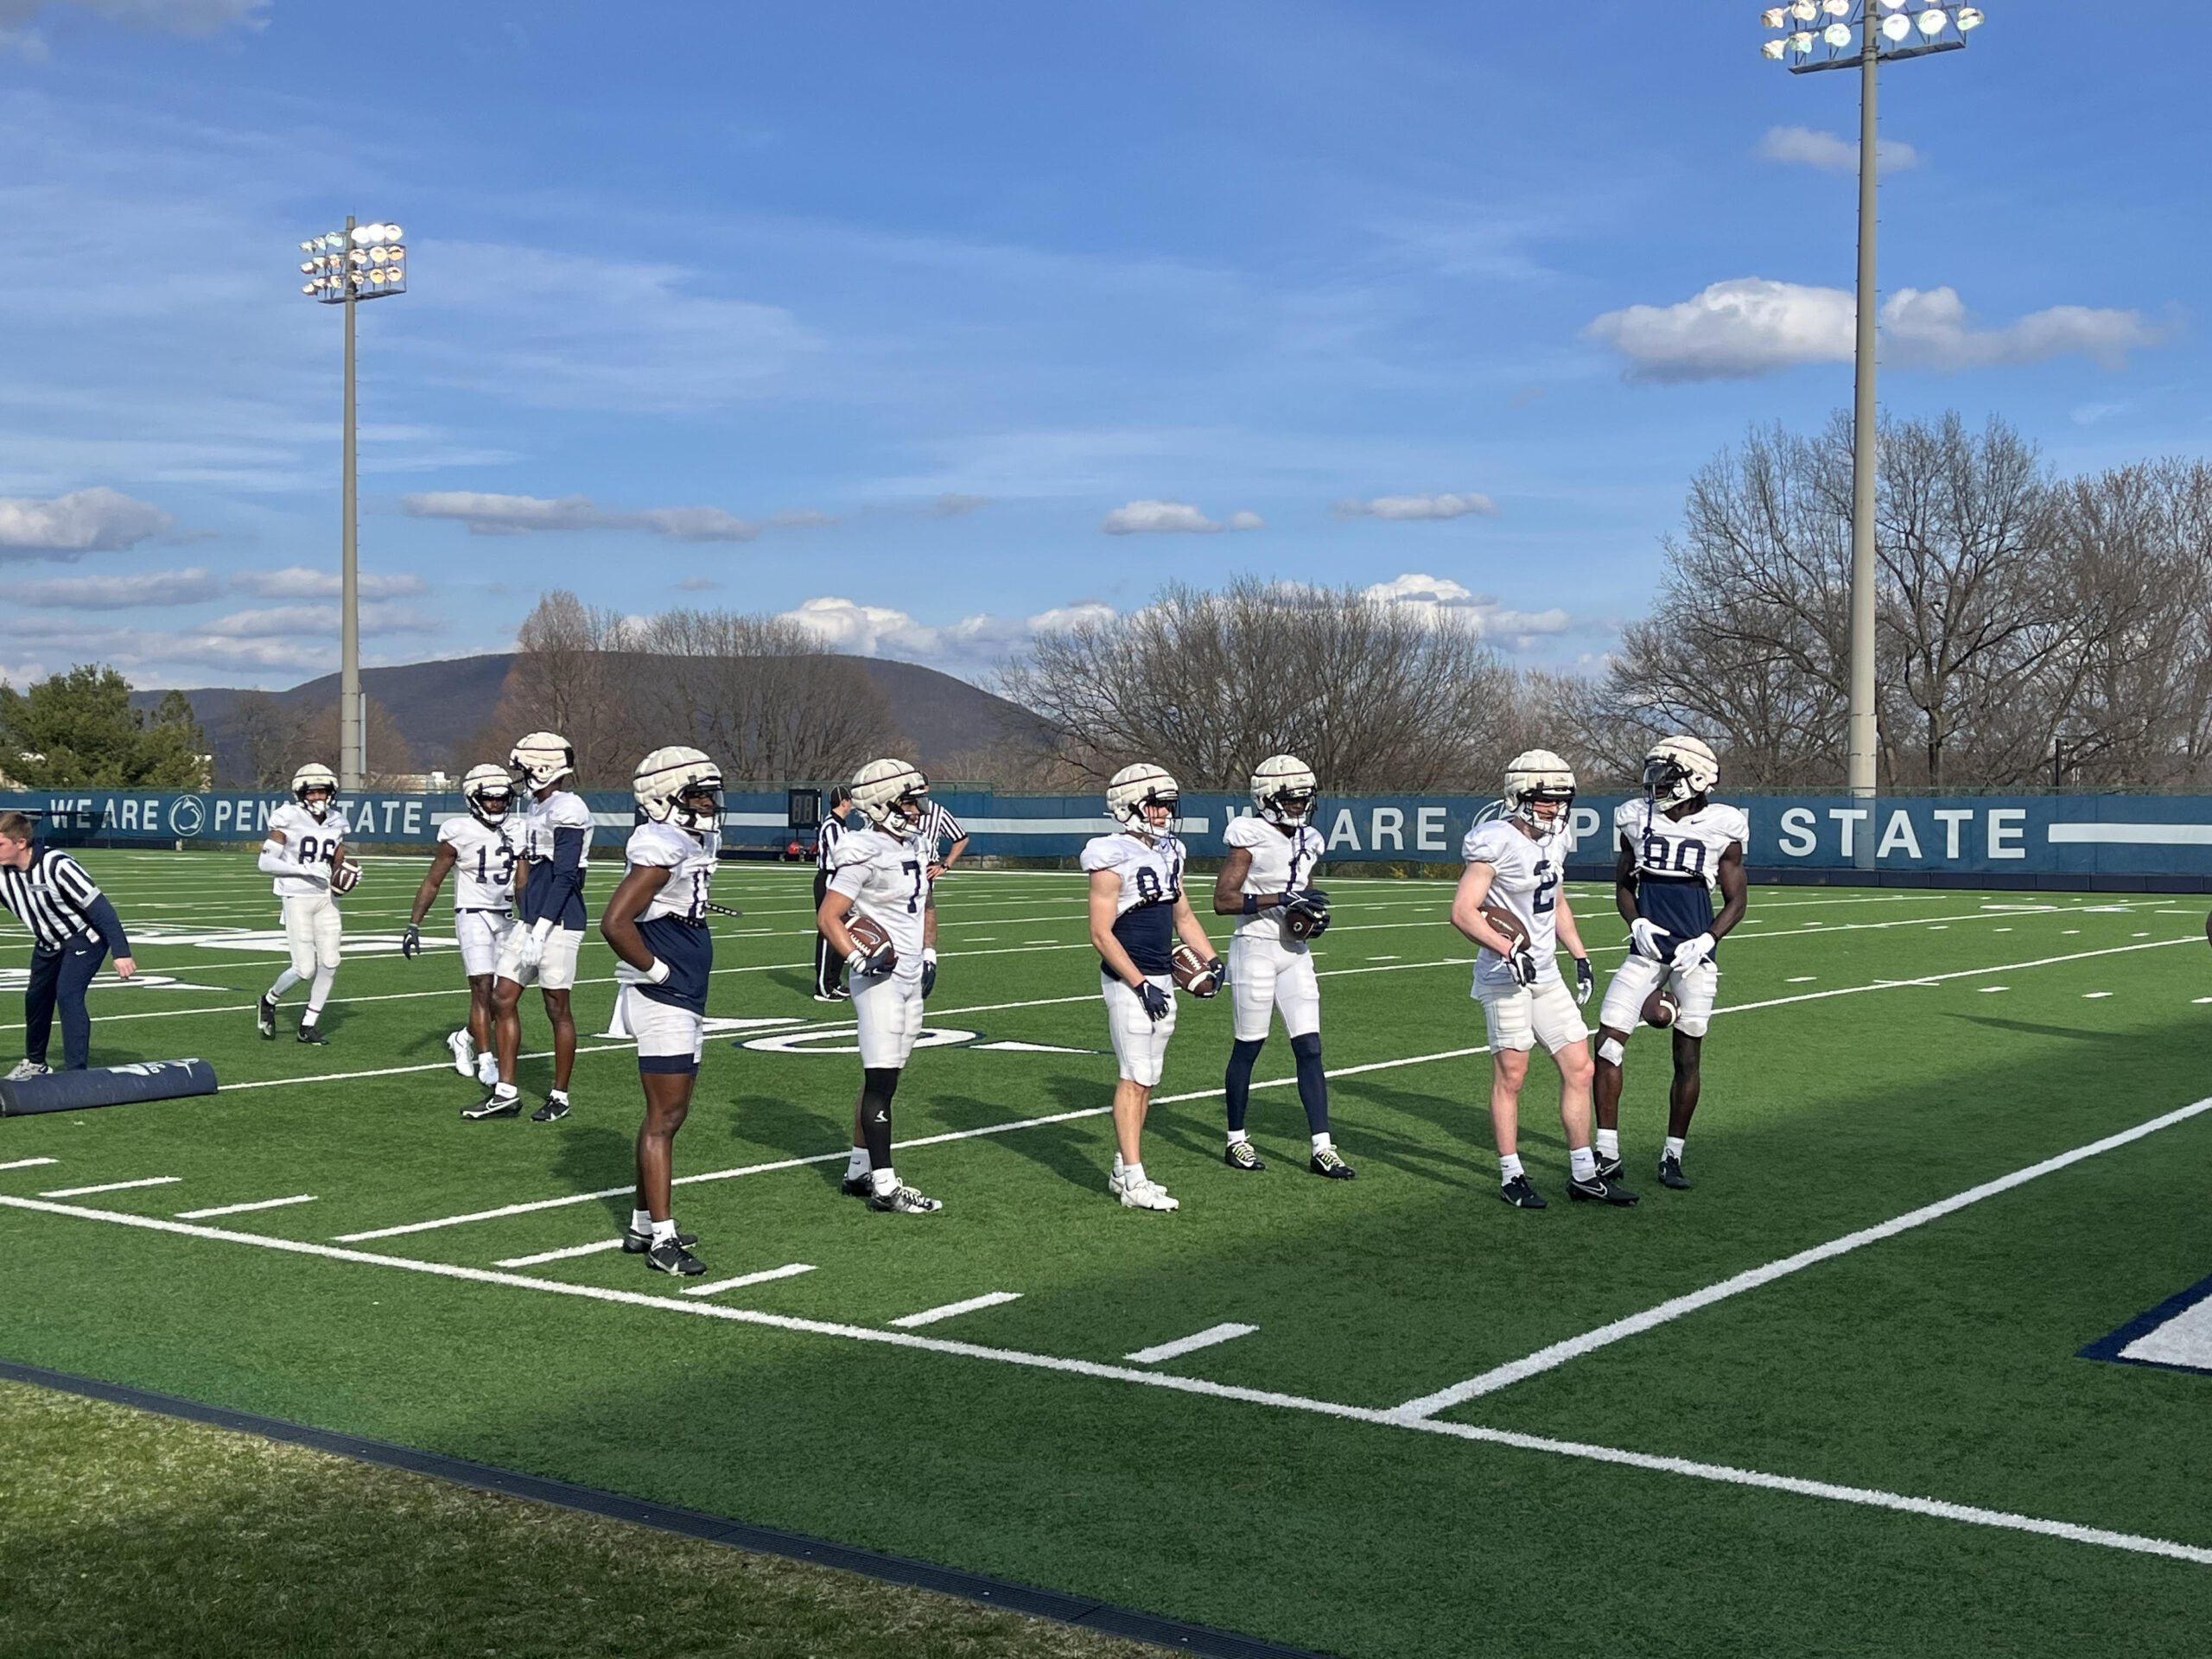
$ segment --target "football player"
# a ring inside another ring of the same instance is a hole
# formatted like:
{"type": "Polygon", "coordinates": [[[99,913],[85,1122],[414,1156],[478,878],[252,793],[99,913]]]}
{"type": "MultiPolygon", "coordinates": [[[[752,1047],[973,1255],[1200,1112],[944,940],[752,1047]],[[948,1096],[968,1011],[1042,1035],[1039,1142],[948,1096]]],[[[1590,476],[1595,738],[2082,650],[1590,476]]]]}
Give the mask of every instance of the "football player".
{"type": "Polygon", "coordinates": [[[290,964],[258,1002],[256,1022],[262,1039],[275,1039],[277,999],[302,980],[311,981],[308,1000],[296,1037],[301,1044],[327,1044],[319,1025],[341,956],[342,921],[333,893],[351,885],[343,851],[346,826],[343,812],[334,809],[338,779],[327,766],[311,762],[300,767],[292,779],[293,801],[271,814],[257,867],[274,878],[272,888],[280,899],[290,964]]]}
{"type": "Polygon", "coordinates": [[[633,779],[633,798],[646,819],[629,835],[623,880],[604,908],[599,931],[620,961],[622,1025],[636,1037],[645,1111],[636,1143],[637,1182],[632,1215],[622,1243],[625,1253],[645,1254],[648,1268],[683,1277],[702,1274],[705,1266],[690,1250],[696,1236],[679,1234],[671,1212],[672,1142],[687,1116],[703,1050],[703,1020],[713,961],[706,908],[720,842],[721,776],[709,757],[694,747],[673,747],[658,749],[641,761],[633,779]]]}
{"type": "Polygon", "coordinates": [[[1673,1070],[1668,1129],[1657,1169],[1662,1184],[1677,1191],[1690,1186],[1681,1167],[1688,1129],[1700,1098],[1701,1046],[1716,1001],[1718,942],[1742,920],[1748,905],[1745,860],[1749,821],[1740,809],[1709,800],[1719,772],[1713,749],[1694,735],[1662,739],[1647,754],[1643,771],[1644,797],[1624,801],[1616,810],[1618,907],[1630,928],[1630,954],[1612,977],[1602,1005],[1595,1082],[1598,1154],[1603,1173],[1619,1173],[1618,1119],[1626,1041],[1639,1024],[1647,1000],[1662,986],[1671,987],[1678,1005],[1672,1031],[1673,1070]],[[1723,904],[1716,915],[1712,895],[1717,887],[1723,904]]]}
{"type": "Polygon", "coordinates": [[[870,762],[857,773],[850,787],[855,813],[861,822],[836,842],[828,890],[817,911],[817,926],[846,964],[862,1066],[862,1085],[855,1109],[855,1139],[842,1188],[878,1211],[919,1215],[940,1211],[943,1203],[899,1182],[892,1157],[892,1103],[923,1020],[928,855],[923,838],[928,809],[928,779],[906,761],[887,758],[870,762]],[[856,913],[877,925],[885,942],[873,952],[857,944],[848,924],[856,913]]]}
{"type": "Polygon", "coordinates": [[[517,1116],[521,1106],[514,1078],[520,1043],[519,1001],[524,984],[534,980],[540,987],[554,1039],[554,1084],[531,1121],[551,1122],[566,1116],[571,1108],[568,1092],[577,1041],[569,1000],[587,919],[582,892],[594,819],[582,798],[559,785],[574,772],[574,748],[559,734],[540,731],[521,738],[510,754],[510,772],[531,793],[515,887],[519,915],[503,942],[494,970],[493,1004],[498,1075],[483,1099],[461,1114],[472,1120],[517,1116]]]}
{"type": "Polygon", "coordinates": [[[1223,966],[1182,888],[1185,849],[1174,832],[1180,790],[1173,776],[1157,765],[1137,762],[1116,772],[1107,791],[1108,816],[1122,827],[1087,842],[1080,863],[1090,877],[1090,937],[1101,958],[1101,985],[1120,1074],[1112,1104],[1117,1147],[1108,1189],[1128,1208],[1173,1211],[1180,1204],[1146,1173],[1141,1160],[1141,1131],[1176,1020],[1172,953],[1179,938],[1207,963],[1217,986],[1223,966]]]}
{"type": "Polygon", "coordinates": [[[1309,943],[1329,924],[1328,898],[1312,880],[1324,851],[1323,837],[1312,825],[1318,792],[1317,776],[1296,756],[1283,754],[1262,761],[1250,779],[1255,816],[1231,818],[1223,836],[1229,852],[1217,879],[1213,898],[1215,914],[1242,917],[1230,939],[1228,978],[1234,1007],[1234,1042],[1226,1075],[1227,1125],[1226,1161],[1234,1168],[1257,1173],[1266,1168],[1244,1128],[1252,1073],[1279,1008],[1294,1058],[1298,1088],[1311,1135],[1310,1170],[1333,1179],[1352,1179],[1355,1173],[1332,1147],[1319,1027],[1319,991],[1309,943]]]}
{"type": "Polygon", "coordinates": [[[498,1082],[492,995],[499,952],[513,924],[514,874],[522,849],[512,807],[515,789],[505,768],[490,763],[473,767],[462,780],[461,793],[469,811],[440,825],[432,864],[418,889],[401,944],[403,957],[411,959],[421,954],[420,927],[449,872],[457,871],[454,898],[454,931],[472,997],[467,1026],[447,1038],[457,1072],[488,1086],[498,1082]]]}
{"type": "Polygon", "coordinates": [[[1535,1043],[1542,1041],[1561,1076],[1560,1115],[1569,1149],[1571,1199],[1633,1205],[1637,1196],[1600,1175],[1591,1143],[1592,1061],[1580,1009],[1593,993],[1594,977],[1561,884],[1576,779],[1565,761],[1549,750],[1532,750],[1517,756],[1506,768],[1501,817],[1473,826],[1464,841],[1466,868],[1454,899],[1451,919],[1459,931],[1480,946],[1471,992],[1483,1004],[1492,1054],[1491,1119],[1500,1163],[1500,1197],[1524,1210],[1548,1207],[1528,1179],[1517,1151],[1517,1103],[1535,1043]],[[1555,950],[1563,942],[1574,963],[1577,987],[1569,993],[1560,974],[1555,950]],[[1518,938],[1503,929],[1489,912],[1502,906],[1518,925],[1518,938]]]}

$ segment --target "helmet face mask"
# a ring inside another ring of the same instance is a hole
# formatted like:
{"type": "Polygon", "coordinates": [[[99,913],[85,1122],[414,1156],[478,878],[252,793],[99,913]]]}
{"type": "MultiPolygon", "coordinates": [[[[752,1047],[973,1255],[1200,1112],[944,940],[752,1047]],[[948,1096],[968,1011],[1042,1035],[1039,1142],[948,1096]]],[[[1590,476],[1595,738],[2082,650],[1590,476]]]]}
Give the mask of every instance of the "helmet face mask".
{"type": "Polygon", "coordinates": [[[640,762],[633,779],[633,796],[639,807],[651,822],[668,823],[696,834],[720,827],[722,780],[719,767],[702,750],[673,745],[651,753],[640,762]]]}
{"type": "Polygon", "coordinates": [[[515,779],[535,791],[549,788],[562,779],[572,775],[575,769],[575,750],[565,738],[550,731],[528,734],[516,743],[509,756],[509,767],[515,779]]]}
{"type": "Polygon", "coordinates": [[[1107,800],[1109,817],[1129,832],[1150,840],[1175,830],[1179,806],[1179,785],[1163,768],[1145,762],[1122,767],[1109,784],[1107,800]]]}
{"type": "Polygon", "coordinates": [[[1719,766],[1713,751],[1702,740],[1687,734],[1667,737],[1654,746],[1646,756],[1642,779],[1649,799],[1670,807],[1705,796],[1719,783],[1719,766]]]}
{"type": "Polygon", "coordinates": [[[506,768],[488,764],[473,767],[462,780],[461,793],[472,816],[480,823],[493,826],[504,820],[513,804],[514,785],[506,768]]]}
{"type": "Polygon", "coordinates": [[[337,791],[337,779],[329,768],[315,762],[301,766],[291,779],[294,796],[318,822],[324,819],[334,801],[337,791]]]}
{"type": "Polygon", "coordinates": [[[850,796],[872,826],[888,835],[902,839],[920,830],[928,810],[928,780],[919,769],[902,760],[887,758],[869,763],[855,777],[850,796]]]}
{"type": "Polygon", "coordinates": [[[1253,802],[1259,817],[1285,829],[1300,828],[1310,823],[1318,797],[1318,778],[1300,759],[1290,754],[1278,754],[1262,762],[1252,775],[1251,788],[1253,802]]]}
{"type": "Polygon", "coordinates": [[[1576,780],[1573,771],[1558,754],[1546,750],[1530,750],[1515,758],[1506,769],[1503,798],[1507,817],[1547,832],[1563,823],[1576,795],[1576,780]]]}

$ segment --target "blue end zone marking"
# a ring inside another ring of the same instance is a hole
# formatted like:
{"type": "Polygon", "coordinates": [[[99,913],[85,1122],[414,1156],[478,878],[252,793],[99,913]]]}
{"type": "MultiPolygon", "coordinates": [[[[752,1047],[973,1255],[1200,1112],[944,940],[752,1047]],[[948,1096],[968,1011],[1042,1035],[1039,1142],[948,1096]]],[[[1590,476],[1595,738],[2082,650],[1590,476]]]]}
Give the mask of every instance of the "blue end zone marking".
{"type": "Polygon", "coordinates": [[[2212,1295],[2212,1277],[2208,1277],[2183,1291],[2107,1336],[2078,1351],[2076,1357],[2101,1361],[2205,1375],[2202,1368],[2167,1363],[2164,1362],[2124,1357],[2122,1351],[2137,1340],[2158,1329],[2212,1295]]]}

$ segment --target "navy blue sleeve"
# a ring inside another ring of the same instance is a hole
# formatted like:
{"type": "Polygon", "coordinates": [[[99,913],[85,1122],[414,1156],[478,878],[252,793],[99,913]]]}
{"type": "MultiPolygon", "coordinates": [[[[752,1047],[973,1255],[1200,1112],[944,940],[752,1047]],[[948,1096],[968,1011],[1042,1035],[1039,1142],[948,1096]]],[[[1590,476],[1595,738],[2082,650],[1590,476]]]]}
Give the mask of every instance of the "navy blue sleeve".
{"type": "Polygon", "coordinates": [[[127,957],[131,954],[128,940],[118,914],[111,903],[104,893],[97,893],[85,912],[90,924],[99,934],[112,957],[127,957]]]}

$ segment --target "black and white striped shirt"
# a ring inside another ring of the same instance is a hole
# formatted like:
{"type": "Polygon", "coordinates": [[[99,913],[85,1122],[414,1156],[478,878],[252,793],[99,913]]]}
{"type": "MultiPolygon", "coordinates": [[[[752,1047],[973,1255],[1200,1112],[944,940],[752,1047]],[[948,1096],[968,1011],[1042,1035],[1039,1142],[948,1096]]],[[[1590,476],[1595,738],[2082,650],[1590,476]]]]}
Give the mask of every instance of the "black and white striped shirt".
{"type": "Polygon", "coordinates": [[[116,956],[128,955],[129,948],[112,907],[91,877],[76,860],[56,849],[36,851],[28,869],[0,868],[0,901],[27,925],[41,951],[53,952],[82,939],[105,939],[116,956]]]}
{"type": "Polygon", "coordinates": [[[824,814],[818,828],[817,868],[825,874],[831,870],[835,848],[838,842],[848,831],[848,826],[842,815],[837,811],[830,811],[824,814]]]}
{"type": "Polygon", "coordinates": [[[940,857],[946,843],[965,840],[966,833],[955,817],[946,808],[931,800],[927,805],[921,832],[924,843],[932,861],[940,857]]]}

